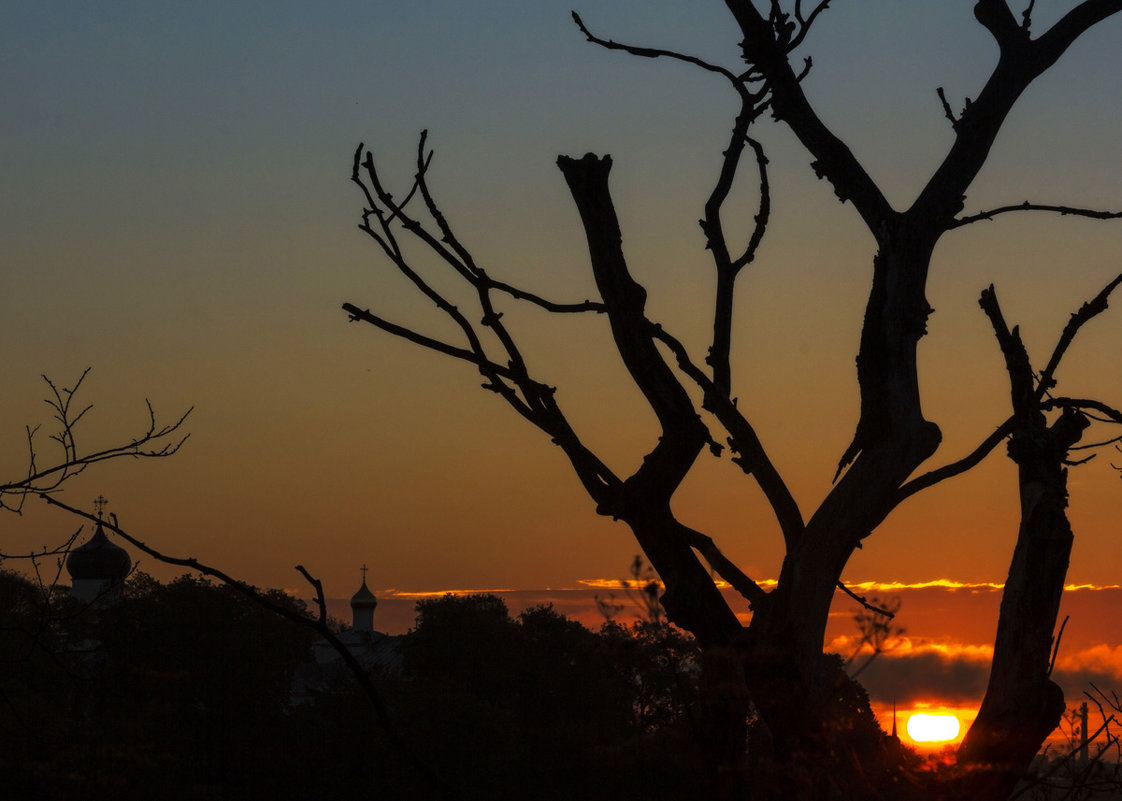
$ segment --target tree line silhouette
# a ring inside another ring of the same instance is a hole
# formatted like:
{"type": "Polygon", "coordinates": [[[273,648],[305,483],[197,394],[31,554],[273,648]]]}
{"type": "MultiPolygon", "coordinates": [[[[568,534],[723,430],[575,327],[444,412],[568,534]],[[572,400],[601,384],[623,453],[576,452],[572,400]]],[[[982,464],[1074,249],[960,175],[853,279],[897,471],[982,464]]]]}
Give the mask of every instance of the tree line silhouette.
{"type": "MultiPolygon", "coordinates": [[[[415,626],[399,640],[402,674],[371,673],[391,712],[397,735],[425,769],[424,776],[395,749],[356,682],[344,678],[306,703],[293,703],[293,675],[311,660],[315,631],[294,625],[228,585],[186,575],[165,584],[136,572],[113,602],[92,608],[57,592],[44,604],[43,587],[19,573],[0,569],[0,769],[7,790],[29,800],[86,797],[193,799],[365,798],[381,794],[412,798],[573,798],[674,798],[706,784],[708,774],[699,739],[697,646],[692,637],[661,622],[607,623],[595,632],[543,605],[511,617],[502,599],[490,595],[448,596],[419,602],[415,626]]],[[[305,604],[276,589],[260,594],[300,615],[309,614],[305,604]]]]}

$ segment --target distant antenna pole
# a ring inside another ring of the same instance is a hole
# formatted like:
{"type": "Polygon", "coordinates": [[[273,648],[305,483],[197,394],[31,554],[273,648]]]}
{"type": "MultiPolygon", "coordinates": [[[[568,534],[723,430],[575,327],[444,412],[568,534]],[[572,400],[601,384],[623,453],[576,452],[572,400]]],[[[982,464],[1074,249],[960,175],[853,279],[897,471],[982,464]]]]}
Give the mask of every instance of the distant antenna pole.
{"type": "Polygon", "coordinates": [[[897,728],[896,703],[894,698],[893,700],[893,714],[891,736],[896,739],[898,739],[897,728]]]}

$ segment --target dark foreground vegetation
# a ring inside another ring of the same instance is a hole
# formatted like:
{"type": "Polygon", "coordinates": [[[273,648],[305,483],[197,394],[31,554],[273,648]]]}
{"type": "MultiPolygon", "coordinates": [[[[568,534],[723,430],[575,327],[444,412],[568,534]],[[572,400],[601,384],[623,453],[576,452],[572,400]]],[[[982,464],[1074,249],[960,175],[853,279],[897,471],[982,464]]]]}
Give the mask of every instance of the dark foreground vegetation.
{"type": "MultiPolygon", "coordinates": [[[[165,585],[140,572],[128,580],[118,598],[94,610],[59,592],[46,603],[41,586],[17,573],[0,569],[0,796],[24,799],[367,799],[676,799],[710,797],[719,790],[707,736],[730,710],[707,706],[694,638],[663,622],[655,605],[642,608],[648,619],[625,626],[609,619],[596,633],[544,606],[511,618],[503,601],[493,595],[451,596],[419,602],[415,627],[396,641],[400,660],[369,668],[390,715],[392,730],[381,725],[369,697],[340,670],[337,681],[319,692],[294,694],[294,676],[315,662],[314,632],[285,620],[230,587],[186,575],[165,585]]],[[[746,753],[753,790],[761,797],[782,797],[787,791],[808,792],[811,777],[859,763],[869,767],[865,797],[911,799],[956,781],[954,760],[919,757],[880,729],[858,682],[839,680],[823,728],[829,733],[832,765],[775,765],[766,727],[751,718],[746,753]]],[[[1025,798],[1115,798],[1119,772],[1075,753],[1038,759],[1025,798]]],[[[307,615],[303,602],[274,589],[263,593],[270,601],[307,615]]],[[[829,656],[839,676],[845,677],[840,657],[829,656]]],[[[620,611],[605,603],[607,617],[620,611]]]]}
{"type": "MultiPolygon", "coordinates": [[[[596,633],[544,606],[511,618],[502,600],[492,596],[448,597],[420,603],[415,628],[400,640],[404,676],[376,675],[397,731],[388,734],[379,726],[367,698],[347,681],[307,703],[292,703],[294,672],[313,660],[313,633],[283,620],[227,587],[186,576],[164,585],[141,573],[129,579],[120,598],[96,612],[63,595],[45,605],[41,588],[15,572],[0,573],[0,769],[8,797],[28,799],[112,798],[139,799],[437,798],[676,798],[706,789],[711,780],[698,751],[697,680],[693,639],[662,623],[607,624],[596,633]]],[[[270,590],[269,599],[302,610],[302,602],[270,590]]]]}

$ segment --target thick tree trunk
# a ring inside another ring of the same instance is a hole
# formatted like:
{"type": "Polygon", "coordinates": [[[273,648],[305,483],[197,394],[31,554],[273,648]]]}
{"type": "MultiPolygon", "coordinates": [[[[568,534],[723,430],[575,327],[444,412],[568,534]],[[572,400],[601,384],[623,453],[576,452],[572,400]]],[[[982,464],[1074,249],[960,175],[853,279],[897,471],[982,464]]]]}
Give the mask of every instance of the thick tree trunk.
{"type": "Polygon", "coordinates": [[[1074,535],[1066,514],[1067,496],[1065,460],[1069,449],[1078,442],[1089,421],[1078,411],[1066,409],[1050,427],[1039,405],[1044,389],[1039,387],[1017,329],[1008,330],[992,287],[982,294],[980,304],[991,320],[1009,372],[1015,426],[1009,442],[1009,457],[1018,465],[1021,517],[1018,537],[1003,594],[988,687],[976,719],[959,750],[960,761],[972,767],[963,780],[967,796],[999,799],[1007,796],[1050,732],[1057,726],[1065,708],[1063,691],[1049,679],[1054,646],[1053,637],[1074,535]]]}
{"type": "Polygon", "coordinates": [[[1053,637],[1074,535],[1067,518],[1066,470],[1061,465],[1068,448],[1077,441],[1088,422],[1080,413],[1068,411],[1051,427],[1017,432],[1010,441],[1010,457],[1018,462],[1022,520],[1003,595],[988,687],[979,712],[960,749],[960,759],[975,766],[969,781],[972,796],[1005,798],[1049,734],[1058,724],[1066,706],[1062,690],[1049,679],[1054,642],[1053,637]]]}
{"type": "Polygon", "coordinates": [[[771,728],[778,748],[798,751],[805,736],[814,741],[835,681],[822,676],[822,655],[826,626],[838,581],[852,553],[895,507],[897,490],[918,466],[936,450],[940,437],[938,427],[924,419],[920,403],[916,351],[930,312],[923,289],[935,237],[901,218],[881,231],[880,249],[874,261],[874,281],[866,309],[857,370],[863,403],[855,437],[839,468],[849,467],[808,523],[804,534],[784,559],[778,585],[765,608],[754,616],[750,628],[757,650],[751,670],[789,687],[773,711],[765,701],[760,710],[771,728]]]}

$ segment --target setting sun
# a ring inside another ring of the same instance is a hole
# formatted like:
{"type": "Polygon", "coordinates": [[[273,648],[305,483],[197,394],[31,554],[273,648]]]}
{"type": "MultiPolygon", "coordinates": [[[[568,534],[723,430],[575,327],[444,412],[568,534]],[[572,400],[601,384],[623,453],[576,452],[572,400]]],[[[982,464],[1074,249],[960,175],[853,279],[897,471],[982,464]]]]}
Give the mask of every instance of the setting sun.
{"type": "Polygon", "coordinates": [[[949,741],[955,739],[960,731],[960,721],[956,716],[948,714],[913,714],[908,720],[906,726],[909,735],[915,742],[934,742],[949,741]]]}

